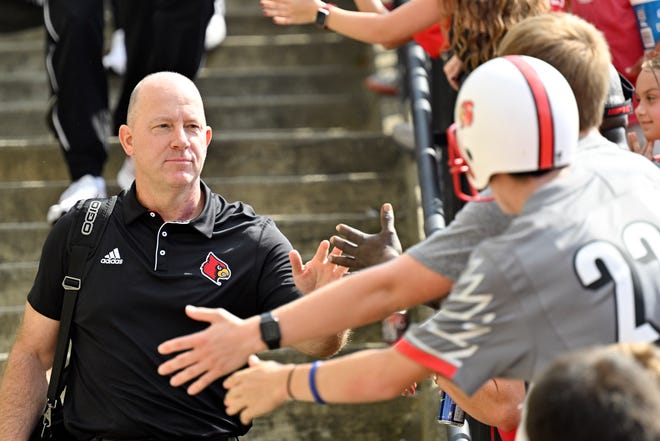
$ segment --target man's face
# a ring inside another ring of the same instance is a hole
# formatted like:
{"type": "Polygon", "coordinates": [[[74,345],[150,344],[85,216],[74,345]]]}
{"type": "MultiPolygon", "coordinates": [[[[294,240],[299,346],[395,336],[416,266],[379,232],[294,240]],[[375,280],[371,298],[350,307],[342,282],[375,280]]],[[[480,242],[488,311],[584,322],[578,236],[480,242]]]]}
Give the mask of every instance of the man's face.
{"type": "Polygon", "coordinates": [[[197,183],[205,160],[207,147],[211,139],[211,129],[206,124],[201,98],[192,87],[185,84],[161,81],[145,84],[140,92],[136,105],[133,119],[130,123],[129,135],[124,141],[126,153],[134,157],[136,169],[136,181],[139,188],[145,185],[153,189],[166,187],[178,188],[197,183]]]}

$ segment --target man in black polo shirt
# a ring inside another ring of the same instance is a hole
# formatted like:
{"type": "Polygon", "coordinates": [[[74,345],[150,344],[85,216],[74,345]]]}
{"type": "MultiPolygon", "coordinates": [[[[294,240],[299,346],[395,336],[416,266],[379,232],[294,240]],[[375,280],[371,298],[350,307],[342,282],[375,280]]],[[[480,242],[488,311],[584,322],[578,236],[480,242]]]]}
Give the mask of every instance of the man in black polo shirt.
{"type": "MultiPolygon", "coordinates": [[[[270,219],[256,215],[251,207],[240,202],[229,203],[199,180],[212,130],[206,124],[202,100],[196,86],[185,77],[168,71],[147,76],[135,89],[130,102],[127,125],[122,126],[118,135],[126,153],[136,161],[136,179],[131,189],[120,195],[97,250],[87,267],[72,326],[73,342],[64,411],[66,427],[77,439],[168,440],[227,440],[245,434],[249,429],[236,417],[228,417],[222,404],[225,393],[220,380],[199,394],[189,395],[184,387],[172,388],[167,377],[159,375],[156,368],[169,357],[157,354],[158,343],[176,336],[202,330],[207,324],[190,319],[183,312],[186,305],[224,308],[243,319],[275,308],[301,296],[296,284],[305,292],[344,273],[325,260],[328,243],[322,244],[314,259],[304,268],[298,258],[293,260],[296,276],[295,285],[289,260],[290,244],[270,219]]],[[[11,354],[0,390],[0,440],[26,440],[43,406],[46,389],[45,372],[52,365],[63,295],[61,285],[69,255],[67,234],[75,216],[68,214],[55,224],[44,245],[38,275],[28,297],[23,323],[11,354]]],[[[345,332],[295,346],[301,351],[318,356],[328,356],[342,347],[345,332]]],[[[272,349],[279,346],[278,325],[267,315],[262,317],[264,339],[272,349]]]]}

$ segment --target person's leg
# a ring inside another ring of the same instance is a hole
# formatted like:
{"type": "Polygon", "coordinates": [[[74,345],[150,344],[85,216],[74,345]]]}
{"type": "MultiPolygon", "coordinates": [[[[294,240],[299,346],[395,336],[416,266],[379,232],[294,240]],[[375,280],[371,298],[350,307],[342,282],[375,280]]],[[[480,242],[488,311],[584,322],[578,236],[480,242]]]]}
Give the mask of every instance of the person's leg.
{"type": "Polygon", "coordinates": [[[110,51],[104,56],[102,61],[105,68],[109,71],[121,76],[124,74],[126,67],[126,52],[123,19],[124,14],[121,11],[117,0],[110,0],[110,7],[113,20],[114,28],[111,39],[110,51]]]}
{"type": "MultiPolygon", "coordinates": [[[[125,123],[130,95],[137,83],[148,74],[164,70],[178,72],[194,80],[201,63],[204,52],[205,30],[214,11],[214,0],[141,0],[137,2],[130,0],[116,0],[124,24],[127,55],[127,62],[121,94],[114,115],[114,126],[116,133],[120,125],[125,123]]],[[[124,189],[129,188],[134,178],[134,165],[131,158],[126,158],[117,175],[117,182],[124,189]]]]}
{"type": "Polygon", "coordinates": [[[63,149],[72,180],[76,180],[86,174],[100,176],[107,155],[106,151],[108,131],[108,97],[106,76],[101,63],[103,44],[103,0],[47,0],[44,8],[47,33],[47,71],[52,93],[49,122],[63,149]]]}
{"type": "Polygon", "coordinates": [[[107,140],[110,124],[108,105],[107,81],[101,61],[103,48],[103,0],[46,0],[44,6],[44,16],[47,38],[46,66],[51,92],[50,109],[47,118],[52,131],[62,148],[72,182],[85,181],[81,188],[69,189],[61,196],[59,203],[49,209],[49,221],[55,221],[76,202],[72,198],[101,196],[105,196],[105,186],[101,177],[107,154],[107,140]]]}
{"type": "Polygon", "coordinates": [[[119,3],[126,2],[130,5],[130,12],[125,19],[125,26],[127,53],[127,65],[122,92],[114,116],[115,129],[125,122],[130,94],[137,83],[148,74],[165,70],[177,72],[194,79],[200,66],[204,52],[205,29],[214,10],[213,0],[156,0],[135,2],[131,0],[120,0],[119,3]]]}
{"type": "Polygon", "coordinates": [[[213,49],[221,44],[226,37],[227,31],[225,17],[225,0],[214,0],[214,12],[206,28],[205,39],[205,48],[207,51],[213,49]]]}

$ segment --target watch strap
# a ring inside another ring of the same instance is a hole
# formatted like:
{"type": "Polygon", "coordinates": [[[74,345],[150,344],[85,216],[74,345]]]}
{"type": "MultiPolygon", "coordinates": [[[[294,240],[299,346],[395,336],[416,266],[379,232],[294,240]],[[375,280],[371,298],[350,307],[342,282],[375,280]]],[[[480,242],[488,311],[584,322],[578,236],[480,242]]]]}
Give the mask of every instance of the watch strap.
{"type": "Polygon", "coordinates": [[[323,29],[327,29],[326,21],[329,14],[331,8],[335,6],[333,3],[325,3],[324,5],[318,8],[315,23],[318,27],[323,29]]]}
{"type": "Polygon", "coordinates": [[[280,346],[281,335],[278,320],[274,317],[270,311],[269,312],[265,312],[260,315],[260,331],[262,340],[270,350],[278,349],[280,346]]]}

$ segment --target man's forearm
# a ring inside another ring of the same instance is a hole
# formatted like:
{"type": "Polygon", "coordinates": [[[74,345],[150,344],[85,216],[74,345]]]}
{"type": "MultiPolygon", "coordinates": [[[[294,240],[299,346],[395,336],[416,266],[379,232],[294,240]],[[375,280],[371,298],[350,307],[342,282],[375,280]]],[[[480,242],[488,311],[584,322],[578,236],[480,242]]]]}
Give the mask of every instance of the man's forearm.
{"type": "Polygon", "coordinates": [[[0,441],[18,441],[27,440],[41,413],[45,402],[47,383],[45,373],[37,356],[24,353],[13,350],[9,358],[0,387],[0,441]]]}

